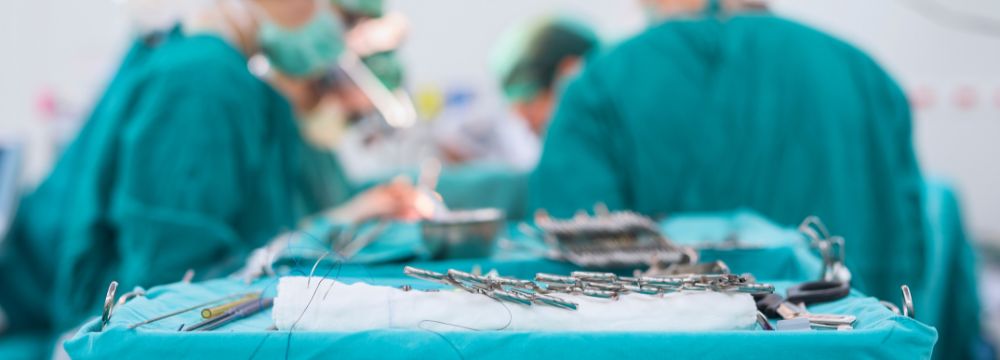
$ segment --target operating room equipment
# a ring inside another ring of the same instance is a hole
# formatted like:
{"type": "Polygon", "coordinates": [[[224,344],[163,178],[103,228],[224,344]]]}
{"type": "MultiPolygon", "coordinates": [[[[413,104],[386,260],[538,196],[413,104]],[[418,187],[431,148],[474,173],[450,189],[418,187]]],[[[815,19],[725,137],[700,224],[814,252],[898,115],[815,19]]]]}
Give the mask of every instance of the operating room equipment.
{"type": "Polygon", "coordinates": [[[775,330],[773,326],[769,323],[768,319],[762,312],[758,311],[756,314],[756,320],[761,329],[767,331],[771,331],[775,330]]]}
{"type": "Polygon", "coordinates": [[[120,295],[117,301],[115,306],[120,306],[137,297],[142,297],[146,296],[146,291],[141,287],[136,286],[132,291],[120,295]]]}
{"type": "Polygon", "coordinates": [[[430,219],[423,220],[420,225],[422,239],[433,259],[462,258],[479,258],[488,257],[493,251],[496,242],[505,223],[505,216],[501,210],[492,208],[464,210],[450,211],[430,219]]]}
{"type": "Polygon", "coordinates": [[[773,285],[758,283],[749,275],[720,274],[716,275],[691,274],[666,277],[620,277],[612,273],[589,272],[577,271],[568,276],[538,273],[533,280],[526,280],[496,276],[482,276],[451,269],[445,274],[407,266],[403,272],[409,276],[450,286],[475,294],[483,295],[497,300],[529,305],[535,304],[553,306],[570,310],[576,310],[577,304],[565,301],[559,296],[574,295],[617,300],[626,295],[637,294],[656,296],[680,292],[724,292],[758,294],[768,294],[774,291],[773,285]]]}
{"type": "Polygon", "coordinates": [[[183,331],[209,331],[225,325],[237,320],[250,316],[273,306],[273,298],[258,298],[241,303],[227,310],[221,315],[206,319],[189,327],[183,328],[183,331]]]}
{"type": "Polygon", "coordinates": [[[900,307],[889,301],[884,300],[880,300],[879,303],[884,306],[895,314],[911,318],[915,318],[915,312],[913,298],[909,286],[904,284],[905,285],[901,285],[901,290],[902,306],[900,307]]]}
{"type": "Polygon", "coordinates": [[[721,260],[715,260],[717,261],[688,264],[672,264],[664,268],[655,264],[645,271],[639,272],[644,276],[662,276],[688,274],[730,274],[731,272],[727,264],[721,260]]]}
{"type": "Polygon", "coordinates": [[[812,326],[813,326],[809,320],[805,318],[800,317],[784,320],[780,320],[776,322],[775,330],[780,331],[793,331],[812,330],[812,326]]]}
{"type": "Polygon", "coordinates": [[[654,266],[665,267],[675,264],[689,264],[697,261],[697,253],[693,249],[676,246],[661,233],[655,222],[648,218],[637,213],[627,211],[615,212],[600,211],[600,205],[593,216],[579,214],[571,219],[559,220],[544,216],[536,219],[536,226],[542,231],[545,241],[551,248],[551,257],[564,260],[584,268],[633,268],[641,266],[654,266]]]}
{"type": "Polygon", "coordinates": [[[202,308],[228,300],[243,297],[250,293],[240,293],[238,294],[233,294],[201,303],[168,313],[144,320],[140,322],[133,324],[128,327],[130,329],[134,329],[141,326],[182,314],[202,308]]]}
{"type": "Polygon", "coordinates": [[[780,295],[771,293],[757,296],[756,299],[757,309],[765,315],[769,317],[779,317],[783,319],[788,320],[802,317],[808,319],[811,324],[817,328],[830,328],[847,330],[855,323],[856,317],[852,315],[824,314],[814,314],[807,311],[805,307],[790,302],[780,295]]]}
{"type": "Polygon", "coordinates": [[[441,175],[442,165],[440,161],[434,158],[430,158],[421,162],[416,187],[417,193],[417,197],[414,201],[414,206],[421,217],[428,219],[435,219],[446,215],[450,211],[440,194],[436,192],[437,185],[441,175]]]}
{"type": "Polygon", "coordinates": [[[223,315],[229,310],[251,301],[259,299],[261,294],[257,293],[253,293],[240,298],[232,302],[209,308],[206,308],[201,311],[202,318],[209,319],[223,315]]]}
{"type": "Polygon", "coordinates": [[[339,67],[347,76],[369,100],[375,109],[389,126],[393,128],[407,128],[415,124],[417,119],[416,109],[406,93],[402,91],[394,92],[385,87],[359,57],[349,50],[345,50],[338,59],[337,63],[339,67]]]}
{"type": "Polygon", "coordinates": [[[115,298],[118,282],[116,281],[112,281],[109,286],[107,292],[104,303],[102,316],[100,328],[102,329],[107,326],[111,316],[115,302],[115,298]]]}
{"type": "Polygon", "coordinates": [[[809,216],[800,224],[798,228],[801,233],[811,240],[811,245],[818,250],[823,261],[823,266],[821,280],[833,282],[840,282],[849,284],[851,279],[851,273],[845,264],[845,242],[843,237],[831,235],[827,228],[819,218],[815,216],[809,216]]]}
{"type": "Polygon", "coordinates": [[[845,330],[849,329],[857,319],[851,315],[823,314],[814,314],[809,312],[805,306],[814,304],[830,302],[845,298],[851,293],[848,283],[823,281],[809,281],[792,286],[788,288],[786,297],[776,294],[767,294],[755,295],[755,299],[758,309],[764,314],[771,317],[778,317],[788,320],[799,318],[807,318],[814,328],[845,330]]]}
{"type": "Polygon", "coordinates": [[[838,300],[847,297],[850,292],[849,284],[841,282],[821,281],[810,281],[795,285],[787,289],[787,301],[797,304],[801,304],[810,305],[810,304],[828,302],[838,300]]]}
{"type": "Polygon", "coordinates": [[[915,318],[915,311],[912,296],[908,285],[901,285],[902,299],[902,304],[903,302],[902,311],[902,315],[912,318],[915,318]]]}

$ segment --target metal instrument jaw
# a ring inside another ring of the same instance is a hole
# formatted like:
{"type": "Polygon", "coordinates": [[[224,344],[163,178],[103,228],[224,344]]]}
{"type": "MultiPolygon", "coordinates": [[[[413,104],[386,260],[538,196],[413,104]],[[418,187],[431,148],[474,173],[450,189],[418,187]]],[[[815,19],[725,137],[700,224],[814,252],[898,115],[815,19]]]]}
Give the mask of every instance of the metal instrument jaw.
{"type": "Polygon", "coordinates": [[[102,330],[106,327],[109,322],[115,303],[115,297],[118,285],[118,281],[112,281],[109,286],[104,303],[102,316],[101,321],[100,330],[102,330]]]}
{"type": "Polygon", "coordinates": [[[901,288],[903,305],[902,310],[902,315],[912,318],[915,318],[915,312],[913,300],[910,289],[907,285],[902,285],[901,288]]]}
{"type": "Polygon", "coordinates": [[[846,283],[850,283],[851,278],[851,274],[845,263],[845,242],[843,237],[837,236],[832,236],[820,219],[815,216],[810,216],[805,219],[799,227],[799,232],[809,239],[811,246],[818,250],[823,260],[823,266],[820,280],[825,281],[833,281],[846,283]]]}
{"type": "Polygon", "coordinates": [[[785,320],[790,320],[800,318],[806,318],[814,328],[831,329],[845,329],[852,326],[856,320],[856,316],[850,315],[828,314],[816,314],[808,312],[804,306],[800,306],[787,301],[779,295],[775,294],[772,294],[761,297],[757,300],[758,308],[765,314],[775,315],[785,320]]]}

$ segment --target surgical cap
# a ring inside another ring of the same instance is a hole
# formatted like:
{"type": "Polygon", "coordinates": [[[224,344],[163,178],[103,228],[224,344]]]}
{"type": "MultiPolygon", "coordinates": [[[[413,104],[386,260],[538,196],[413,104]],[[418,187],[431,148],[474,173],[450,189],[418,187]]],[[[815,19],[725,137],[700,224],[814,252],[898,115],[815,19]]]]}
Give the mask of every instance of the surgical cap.
{"type": "Polygon", "coordinates": [[[491,61],[491,67],[500,80],[505,97],[510,101],[516,102],[533,98],[541,91],[552,87],[556,77],[560,63],[567,57],[582,57],[598,46],[599,40],[590,27],[577,20],[563,17],[554,17],[520,25],[506,32],[494,49],[491,61]]]}

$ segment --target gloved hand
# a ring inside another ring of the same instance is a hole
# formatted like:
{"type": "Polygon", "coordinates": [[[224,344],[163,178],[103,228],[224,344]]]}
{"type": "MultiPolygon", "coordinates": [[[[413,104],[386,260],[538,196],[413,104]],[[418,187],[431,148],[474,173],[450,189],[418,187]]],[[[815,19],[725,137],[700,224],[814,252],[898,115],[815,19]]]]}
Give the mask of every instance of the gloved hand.
{"type": "Polygon", "coordinates": [[[415,207],[419,192],[405,177],[399,177],[388,183],[368,190],[354,197],[346,203],[325,213],[331,221],[345,223],[357,223],[376,218],[402,220],[415,220],[421,218],[415,207]]]}

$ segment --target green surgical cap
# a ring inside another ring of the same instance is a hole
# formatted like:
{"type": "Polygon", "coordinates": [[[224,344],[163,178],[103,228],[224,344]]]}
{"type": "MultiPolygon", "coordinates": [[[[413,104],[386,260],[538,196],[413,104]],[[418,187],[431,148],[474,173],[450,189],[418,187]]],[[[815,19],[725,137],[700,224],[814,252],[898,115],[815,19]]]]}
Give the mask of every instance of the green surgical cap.
{"type": "Polygon", "coordinates": [[[555,80],[560,63],[567,57],[583,57],[600,44],[594,31],[587,25],[577,20],[565,17],[549,17],[517,26],[504,33],[493,51],[491,58],[491,68],[499,79],[505,96],[510,101],[515,102],[529,100],[543,90],[551,88],[555,80]]]}
{"type": "Polygon", "coordinates": [[[394,52],[390,51],[386,52],[378,53],[366,57],[362,59],[363,63],[367,66],[383,85],[392,90],[399,88],[402,84],[404,76],[403,66],[401,62],[394,52]]]}
{"type": "Polygon", "coordinates": [[[383,10],[384,0],[332,0],[332,4],[350,12],[375,18],[383,16],[383,10]]]}

